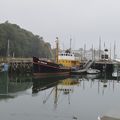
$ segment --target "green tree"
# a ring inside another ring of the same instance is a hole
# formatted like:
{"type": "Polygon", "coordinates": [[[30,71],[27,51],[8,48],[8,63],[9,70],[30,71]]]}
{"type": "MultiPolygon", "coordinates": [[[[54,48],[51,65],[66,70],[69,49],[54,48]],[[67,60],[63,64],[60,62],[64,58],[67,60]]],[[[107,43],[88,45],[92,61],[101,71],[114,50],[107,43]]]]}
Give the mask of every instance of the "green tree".
{"type": "Polygon", "coordinates": [[[15,24],[12,24],[7,21],[4,23],[0,24],[0,56],[6,56],[7,50],[8,39],[9,39],[10,53],[10,55],[14,54],[16,58],[17,57],[30,57],[35,56],[45,58],[45,57],[50,58],[52,55],[51,45],[48,43],[44,42],[44,41],[43,37],[41,37],[37,35],[35,35],[31,32],[24,29],[20,28],[21,27],[15,24]]]}

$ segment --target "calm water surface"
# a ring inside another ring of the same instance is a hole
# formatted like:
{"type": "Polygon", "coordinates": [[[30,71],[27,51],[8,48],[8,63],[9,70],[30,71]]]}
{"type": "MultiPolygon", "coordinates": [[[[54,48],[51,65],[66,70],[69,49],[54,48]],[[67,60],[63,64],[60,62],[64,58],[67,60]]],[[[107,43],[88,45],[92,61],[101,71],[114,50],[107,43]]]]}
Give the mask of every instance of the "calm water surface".
{"type": "Polygon", "coordinates": [[[112,114],[120,114],[120,83],[118,78],[118,80],[109,77],[108,79],[106,75],[100,76],[91,75],[81,76],[75,76],[70,78],[62,79],[64,78],[58,79],[48,79],[32,78],[31,76],[27,75],[21,75],[17,76],[13,75],[8,77],[7,73],[0,73],[0,119],[3,120],[76,120],[74,119],[81,120],[97,120],[97,117],[102,115],[111,113],[112,114]]]}

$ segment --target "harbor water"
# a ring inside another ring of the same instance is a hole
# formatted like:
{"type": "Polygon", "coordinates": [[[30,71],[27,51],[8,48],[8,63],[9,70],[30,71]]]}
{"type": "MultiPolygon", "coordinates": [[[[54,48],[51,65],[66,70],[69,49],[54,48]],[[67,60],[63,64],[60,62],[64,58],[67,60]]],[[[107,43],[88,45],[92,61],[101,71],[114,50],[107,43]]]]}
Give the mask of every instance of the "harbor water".
{"type": "Polygon", "coordinates": [[[86,75],[72,76],[69,78],[53,78],[49,79],[35,78],[32,76],[28,74],[24,75],[9,75],[5,72],[1,72],[0,75],[0,116],[1,120],[97,120],[98,116],[102,116],[106,114],[109,114],[119,116],[120,114],[120,83],[119,78],[115,78],[111,77],[111,75],[102,74],[94,75],[86,75]]]}

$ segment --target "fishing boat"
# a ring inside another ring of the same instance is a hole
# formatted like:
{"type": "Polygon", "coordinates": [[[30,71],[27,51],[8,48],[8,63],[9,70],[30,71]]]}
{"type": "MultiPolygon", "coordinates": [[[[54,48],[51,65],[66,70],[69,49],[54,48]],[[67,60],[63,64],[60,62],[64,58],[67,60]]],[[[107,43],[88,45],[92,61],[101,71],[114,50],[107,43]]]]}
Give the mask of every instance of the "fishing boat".
{"type": "Polygon", "coordinates": [[[43,78],[50,77],[54,77],[52,78],[56,77],[65,76],[69,76],[70,74],[71,68],[67,67],[64,66],[59,64],[58,61],[58,39],[57,37],[56,46],[56,62],[46,61],[48,60],[42,60],[36,57],[33,57],[33,75],[37,77],[41,77],[43,78]]]}
{"type": "Polygon", "coordinates": [[[64,76],[68,76],[70,73],[71,69],[69,68],[64,67],[56,63],[48,61],[38,59],[37,57],[33,57],[33,75],[41,77],[53,77],[64,76]]]}

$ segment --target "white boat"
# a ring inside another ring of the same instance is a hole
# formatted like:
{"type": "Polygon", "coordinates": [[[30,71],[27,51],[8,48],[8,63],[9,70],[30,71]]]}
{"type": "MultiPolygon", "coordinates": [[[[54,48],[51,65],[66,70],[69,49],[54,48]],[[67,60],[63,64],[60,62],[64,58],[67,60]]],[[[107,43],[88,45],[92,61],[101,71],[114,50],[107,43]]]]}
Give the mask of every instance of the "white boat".
{"type": "Polygon", "coordinates": [[[99,74],[87,74],[86,77],[87,79],[91,79],[91,80],[95,79],[99,77],[99,74]]]}
{"type": "Polygon", "coordinates": [[[98,116],[98,120],[120,120],[120,110],[109,110],[107,113],[101,116],[98,116]]]}
{"type": "Polygon", "coordinates": [[[112,73],[112,77],[120,77],[120,71],[115,71],[112,73]]]}
{"type": "Polygon", "coordinates": [[[106,116],[102,116],[104,117],[98,117],[98,120],[120,120],[120,118],[116,117],[106,116]]]}
{"type": "Polygon", "coordinates": [[[100,73],[100,70],[96,69],[89,68],[87,71],[88,74],[96,74],[100,73]]]}

